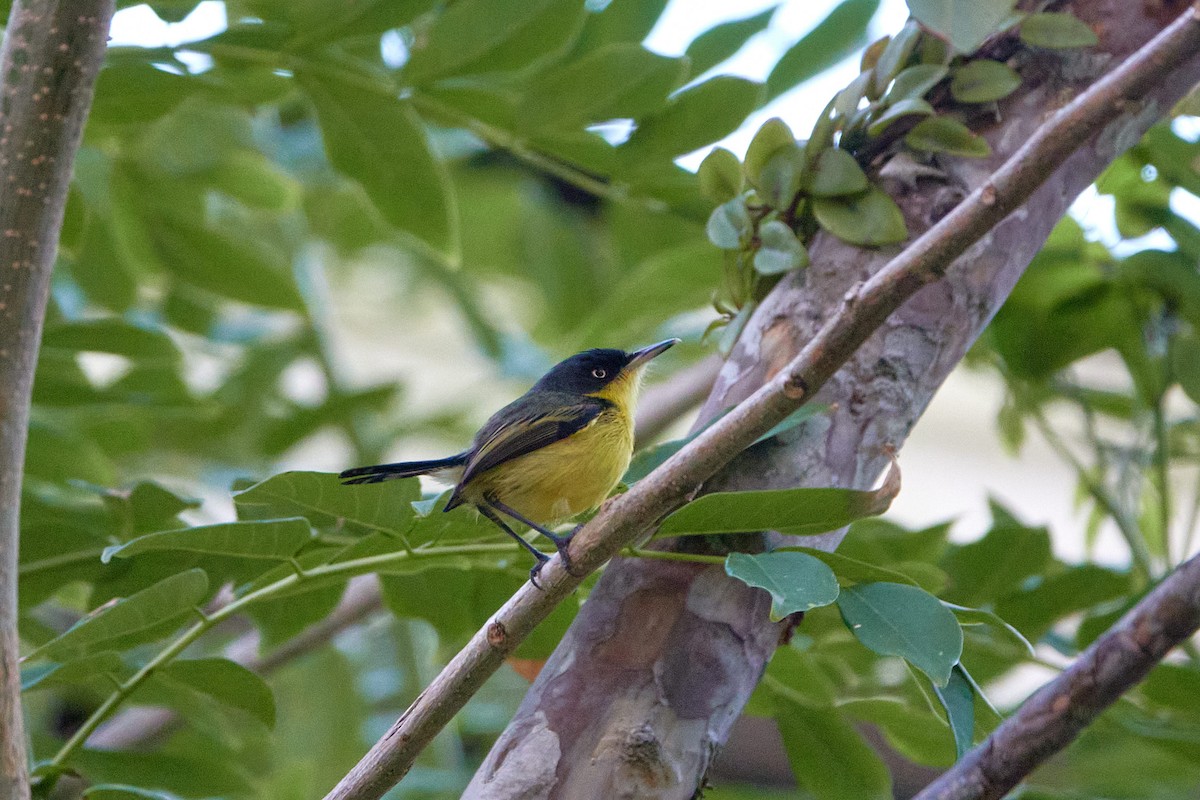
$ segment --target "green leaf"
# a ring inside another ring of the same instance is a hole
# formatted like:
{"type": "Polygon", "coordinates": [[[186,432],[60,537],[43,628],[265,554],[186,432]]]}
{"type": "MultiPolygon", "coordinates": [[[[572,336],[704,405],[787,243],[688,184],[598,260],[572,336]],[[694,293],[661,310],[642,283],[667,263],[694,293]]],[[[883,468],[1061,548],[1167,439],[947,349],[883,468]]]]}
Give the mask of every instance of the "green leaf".
{"type": "Polygon", "coordinates": [[[111,647],[125,647],[160,638],[174,628],[165,628],[169,624],[177,625],[183,616],[193,613],[195,608],[208,595],[208,579],[202,569],[191,569],[167,578],[131,596],[94,612],[77,623],[61,635],[35,650],[29,657],[43,657],[61,660],[99,651],[111,647]]]}
{"type": "Polygon", "coordinates": [[[719,24],[699,35],[688,45],[685,55],[690,60],[690,73],[694,76],[698,76],[731,57],[742,48],[748,39],[766,28],[778,6],[771,6],[756,15],[719,24]]]}
{"type": "Polygon", "coordinates": [[[931,594],[911,586],[893,583],[870,583],[844,588],[838,599],[838,605],[846,625],[860,642],[876,653],[902,657],[929,676],[936,686],[947,686],[953,667],[961,657],[963,642],[962,630],[953,613],[931,594]]]}
{"type": "MultiPolygon", "coordinates": [[[[384,91],[369,90],[349,81],[335,80],[307,70],[297,70],[295,77],[314,105],[329,161],[338,171],[361,184],[375,206],[390,224],[417,237],[441,252],[454,254],[458,250],[455,201],[445,165],[431,152],[425,132],[410,104],[384,91]]],[[[453,11],[471,3],[454,5],[453,11]]]]}
{"type": "Polygon", "coordinates": [[[688,153],[725,136],[738,128],[763,99],[762,85],[739,77],[720,75],[684,89],[672,97],[663,109],[641,120],[629,139],[619,150],[626,163],[635,164],[644,159],[655,157],[672,157],[688,153]]]}
{"type": "Polygon", "coordinates": [[[638,118],[662,108],[668,95],[682,82],[686,69],[686,61],[651,53],[639,44],[613,44],[601,48],[574,62],[549,71],[530,82],[518,112],[518,119],[527,131],[539,131],[549,128],[576,128],[588,123],[618,118],[638,118]]]}
{"type": "Polygon", "coordinates": [[[921,120],[905,137],[905,143],[914,149],[967,157],[985,157],[991,154],[991,147],[984,138],[977,135],[959,121],[949,117],[940,115],[921,120]]]}
{"type": "Polygon", "coordinates": [[[964,675],[962,666],[956,664],[950,674],[948,683],[943,687],[935,683],[934,690],[947,714],[955,742],[957,757],[962,758],[971,748],[975,724],[974,705],[974,691],[971,684],[964,675]]]}
{"type": "Polygon", "coordinates": [[[790,546],[778,549],[781,551],[806,553],[822,561],[833,570],[842,584],[881,582],[904,583],[931,591],[921,579],[928,579],[927,575],[921,574],[916,576],[903,571],[921,562],[902,562],[883,567],[846,556],[838,552],[830,552],[802,546],[790,546]]]}
{"type": "Polygon", "coordinates": [[[811,177],[807,189],[810,194],[817,197],[833,197],[858,194],[869,189],[869,184],[865,174],[854,157],[848,152],[840,148],[828,148],[820,154],[811,177]]]}
{"type": "Polygon", "coordinates": [[[927,28],[950,42],[957,51],[965,53],[973,51],[990,35],[998,31],[1003,22],[1007,21],[1017,0],[908,0],[909,8],[913,16],[927,28]]]}
{"type": "Polygon", "coordinates": [[[955,750],[942,719],[934,714],[930,700],[907,701],[890,693],[882,696],[856,697],[840,700],[837,705],[839,711],[855,720],[869,723],[877,727],[890,745],[906,758],[918,764],[939,767],[949,767],[955,760],[955,750]]]}
{"type": "Polygon", "coordinates": [[[50,324],[44,331],[42,345],[43,349],[61,349],[74,352],[98,352],[114,354],[141,361],[175,363],[180,360],[180,352],[169,336],[161,329],[136,325],[117,318],[105,318],[50,324]]]}
{"type": "Polygon", "coordinates": [[[763,200],[771,207],[781,212],[785,212],[792,207],[805,176],[807,165],[804,149],[793,142],[776,150],[757,174],[755,183],[763,200]]]}
{"type": "Polygon", "coordinates": [[[171,680],[184,684],[192,689],[210,696],[223,704],[246,711],[268,727],[274,727],[276,711],[274,699],[271,690],[260,676],[237,663],[223,658],[203,658],[172,661],[163,668],[161,674],[171,680]]]}
{"type": "Polygon", "coordinates": [[[761,274],[769,276],[782,274],[808,265],[807,251],[791,229],[784,223],[778,220],[772,220],[763,224],[759,230],[760,245],[754,256],[753,262],[755,270],[761,274]]]}
{"type": "Polygon", "coordinates": [[[995,101],[1006,97],[1021,85],[1021,77],[1004,63],[988,59],[979,59],[968,62],[955,70],[950,85],[951,96],[959,103],[982,103],[995,101]]]}
{"type": "Polygon", "coordinates": [[[873,78],[873,87],[872,96],[882,95],[887,86],[895,79],[908,62],[917,45],[921,35],[920,26],[910,19],[898,33],[891,37],[872,68],[873,78]]]}
{"type": "Polygon", "coordinates": [[[1172,369],[1175,378],[1184,392],[1193,402],[1200,404],[1200,335],[1193,331],[1190,335],[1180,335],[1175,338],[1171,345],[1172,369]]]}
{"type": "Polygon", "coordinates": [[[921,99],[935,86],[943,80],[949,72],[945,66],[938,64],[918,64],[903,70],[896,77],[894,82],[883,99],[889,105],[908,99],[921,99]]]}
{"type": "Polygon", "coordinates": [[[800,785],[817,800],[889,800],[893,797],[888,770],[875,752],[840,713],[826,709],[811,709],[775,694],[776,717],[792,769],[800,785]]]}
{"type": "Polygon", "coordinates": [[[248,559],[287,560],[313,539],[312,532],[307,520],[301,517],[275,520],[231,522],[151,533],[134,539],[124,544],[106,548],[102,557],[103,563],[109,563],[113,557],[127,558],[140,553],[155,551],[176,551],[235,556],[248,559]]]}
{"type": "Polygon", "coordinates": [[[712,493],[700,497],[668,516],[659,527],[657,536],[699,535],[769,530],[795,535],[809,535],[837,529],[856,519],[881,514],[887,509],[900,487],[899,469],[893,466],[888,472],[880,488],[871,491],[827,488],[805,488],[712,493]]]}
{"type": "Polygon", "coordinates": [[[702,193],[709,199],[718,203],[727,202],[741,193],[744,180],[741,163],[731,151],[721,147],[714,147],[701,163],[697,173],[702,193]]]}
{"type": "Polygon", "coordinates": [[[1132,577],[1128,572],[1105,568],[1095,564],[1078,564],[1052,574],[1046,574],[1043,568],[1020,582],[1020,588],[999,598],[995,603],[996,612],[1030,638],[1039,639],[1057,621],[1072,614],[1092,609],[1125,597],[1133,590],[1132,577]]]}
{"type": "Polygon", "coordinates": [[[836,601],[839,593],[838,583],[832,571],[821,561],[806,554],[797,552],[768,552],[759,554],[733,553],[726,558],[725,573],[750,586],[765,589],[772,596],[771,620],[777,621],[790,614],[828,605],[836,601]]]}
{"type": "Polygon", "coordinates": [[[748,146],[744,162],[746,175],[756,186],[761,173],[773,156],[785,148],[792,148],[796,146],[796,140],[789,126],[779,118],[771,118],[764,123],[755,134],[748,146]]]}
{"type": "Polygon", "coordinates": [[[962,626],[979,625],[990,625],[1006,634],[1011,640],[1022,648],[1031,656],[1036,656],[1036,651],[1033,645],[1020,631],[997,614],[989,610],[965,607],[942,601],[951,610],[962,626]]]}
{"type": "Polygon", "coordinates": [[[925,100],[918,98],[907,98],[899,101],[887,107],[883,114],[869,123],[867,131],[869,136],[874,137],[880,136],[888,127],[905,117],[918,116],[928,116],[934,113],[932,106],[925,100]]]}
{"type": "Polygon", "coordinates": [[[1028,15],[1020,25],[1020,39],[1026,43],[1038,47],[1057,49],[1068,49],[1090,47],[1097,45],[1099,41],[1094,31],[1084,22],[1070,13],[1062,12],[1045,12],[1028,15]]]}
{"type": "Polygon", "coordinates": [[[735,250],[740,248],[743,241],[749,237],[752,231],[752,226],[746,206],[745,198],[739,196],[717,207],[709,217],[706,227],[707,237],[712,244],[724,250],[735,250]]]}
{"type": "Polygon", "coordinates": [[[343,486],[336,474],[310,472],[287,472],[272,477],[234,495],[241,518],[266,519],[282,516],[305,516],[314,527],[325,529],[341,526],[352,533],[381,532],[403,537],[408,532],[414,517],[412,502],[421,498],[419,483],[416,479],[395,480],[367,486],[343,486]]]}
{"type": "Polygon", "coordinates": [[[102,674],[117,674],[126,668],[118,653],[110,651],[102,651],[60,663],[47,663],[21,669],[21,692],[58,686],[78,686],[87,678],[102,674]]]}
{"type": "Polygon", "coordinates": [[[867,26],[879,7],[879,0],[843,0],[814,28],[788,49],[773,68],[767,80],[767,98],[772,99],[826,69],[857,50],[865,40],[867,26]]]}
{"type": "Polygon", "coordinates": [[[946,597],[953,602],[974,607],[990,604],[1012,592],[1027,578],[1044,572],[1051,557],[1049,532],[1043,528],[1030,528],[1018,525],[1004,524],[992,529],[981,539],[953,550],[942,560],[942,567],[950,574],[951,584],[946,597]]]}
{"type": "Polygon", "coordinates": [[[848,243],[867,246],[878,246],[902,242],[907,238],[908,233],[901,211],[888,194],[873,185],[867,192],[860,196],[833,198],[814,198],[813,208],[817,221],[822,227],[848,243]]]}
{"type": "Polygon", "coordinates": [[[583,0],[532,0],[515,5],[507,0],[462,0],[447,7],[424,34],[403,70],[404,80],[413,85],[423,85],[441,77],[517,70],[551,58],[565,51],[579,34],[584,21],[585,10],[583,0]]]}

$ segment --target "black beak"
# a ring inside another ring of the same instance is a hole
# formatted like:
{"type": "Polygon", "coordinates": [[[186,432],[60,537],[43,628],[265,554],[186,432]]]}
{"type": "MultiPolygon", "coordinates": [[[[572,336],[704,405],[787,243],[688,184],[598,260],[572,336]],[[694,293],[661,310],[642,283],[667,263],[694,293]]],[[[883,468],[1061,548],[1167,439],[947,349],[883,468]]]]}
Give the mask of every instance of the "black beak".
{"type": "Polygon", "coordinates": [[[640,349],[630,354],[630,359],[626,366],[627,369],[640,367],[680,342],[681,340],[677,338],[672,338],[640,349]]]}

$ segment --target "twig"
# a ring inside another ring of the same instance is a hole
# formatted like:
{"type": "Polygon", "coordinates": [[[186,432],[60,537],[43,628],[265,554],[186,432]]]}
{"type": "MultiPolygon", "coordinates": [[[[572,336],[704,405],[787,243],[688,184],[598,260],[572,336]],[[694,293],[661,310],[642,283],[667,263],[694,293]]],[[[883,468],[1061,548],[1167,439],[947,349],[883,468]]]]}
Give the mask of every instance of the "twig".
{"type": "Polygon", "coordinates": [[[1180,566],[1079,657],[1073,665],[1031,697],[986,740],[916,796],[916,800],[985,800],[1000,798],[1043,761],[1066,746],[1105,709],[1136,684],[1173,648],[1188,639],[1200,626],[1200,555],[1180,566]]]}
{"type": "Polygon", "coordinates": [[[644,535],[665,514],[683,504],[692,491],[773,426],[814,395],[871,333],[920,288],[938,279],[958,256],[1018,207],[1081,145],[1103,126],[1119,117],[1126,106],[1193,56],[1200,45],[1200,19],[1196,13],[1186,13],[1150,43],[1059,111],[981,186],[845,300],[844,305],[794,359],[754,393],[626,493],[612,500],[574,536],[570,553],[575,572],[568,574],[557,556],[542,572],[543,591],[527,585],[516,593],[470,641],[342,781],[327,796],[326,800],[376,800],[401,779],[422,749],[503,662],[506,656],[592,571],[644,535]]]}
{"type": "Polygon", "coordinates": [[[73,163],[92,98],[94,82],[104,55],[114,0],[18,0],[12,6],[0,56],[0,246],[0,456],[0,797],[25,799],[29,794],[25,740],[19,694],[17,593],[20,495],[33,379],[53,264],[55,259],[73,163]]]}
{"type": "Polygon", "coordinates": [[[49,764],[55,768],[63,768],[70,758],[131,694],[159,668],[167,664],[213,627],[254,603],[275,597],[313,579],[349,577],[375,571],[386,565],[409,559],[454,555],[512,552],[510,543],[497,544],[478,544],[420,548],[319,565],[295,572],[240,597],[212,612],[185,630],[131,677],[120,683],[59,750],[49,764]]]}
{"type": "MultiPolygon", "coordinates": [[[[373,576],[360,576],[351,580],[338,606],[326,617],[264,656],[258,654],[259,634],[253,629],[234,640],[225,650],[228,658],[266,676],[288,663],[321,647],[341,633],[378,611],[383,605],[377,582],[373,576]]],[[[160,736],[178,721],[178,715],[169,709],[150,707],[126,709],[99,727],[86,743],[90,748],[116,750],[139,746],[160,736]]]]}

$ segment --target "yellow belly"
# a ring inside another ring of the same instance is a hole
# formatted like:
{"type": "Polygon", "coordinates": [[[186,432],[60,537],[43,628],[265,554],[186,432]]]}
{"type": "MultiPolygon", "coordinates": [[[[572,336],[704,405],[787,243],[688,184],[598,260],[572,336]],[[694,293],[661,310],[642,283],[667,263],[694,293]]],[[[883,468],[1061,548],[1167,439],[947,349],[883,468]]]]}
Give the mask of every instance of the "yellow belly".
{"type": "Polygon", "coordinates": [[[492,496],[538,524],[549,525],[566,520],[599,505],[615,487],[628,468],[633,448],[633,430],[626,417],[613,411],[605,411],[590,425],[565,439],[502,464],[476,477],[460,492],[467,501],[476,502],[484,496],[492,496]]]}

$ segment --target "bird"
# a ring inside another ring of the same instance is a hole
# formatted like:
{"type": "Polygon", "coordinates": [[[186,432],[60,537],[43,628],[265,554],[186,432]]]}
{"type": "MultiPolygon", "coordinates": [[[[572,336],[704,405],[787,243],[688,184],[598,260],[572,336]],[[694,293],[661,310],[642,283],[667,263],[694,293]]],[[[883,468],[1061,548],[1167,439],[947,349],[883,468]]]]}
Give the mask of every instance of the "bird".
{"type": "Polygon", "coordinates": [[[539,589],[538,574],[550,557],[518,534],[505,519],[519,522],[550,540],[570,570],[567,548],[574,531],[561,535],[549,529],[601,504],[618,484],[631,462],[634,439],[633,412],[647,363],[681,341],[675,337],[631,352],[607,348],[589,349],[567,358],[550,369],[526,393],[491,416],[477,432],[469,448],[445,458],[363,466],[339,473],[344,485],[370,484],[428,474],[455,484],[443,511],[470,505],[532,554],[536,561],[530,572],[530,581],[539,589]]]}

